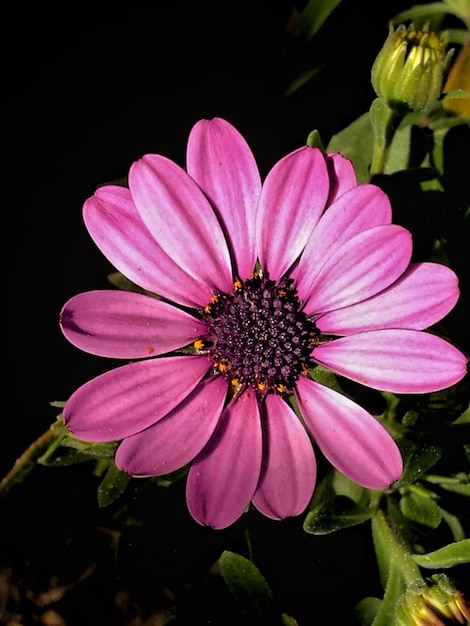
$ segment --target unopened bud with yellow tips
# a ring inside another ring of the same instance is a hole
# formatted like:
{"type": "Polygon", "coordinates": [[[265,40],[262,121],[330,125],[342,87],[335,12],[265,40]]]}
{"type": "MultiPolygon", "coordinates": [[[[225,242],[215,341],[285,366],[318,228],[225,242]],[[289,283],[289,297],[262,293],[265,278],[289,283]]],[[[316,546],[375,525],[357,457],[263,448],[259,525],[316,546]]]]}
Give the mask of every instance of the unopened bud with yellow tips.
{"type": "Polygon", "coordinates": [[[428,579],[419,579],[410,584],[398,603],[396,621],[397,626],[445,626],[449,624],[469,625],[470,621],[470,609],[463,595],[448,577],[443,574],[437,574],[428,579]]]}
{"type": "Polygon", "coordinates": [[[413,24],[407,27],[401,23],[395,30],[391,23],[389,34],[373,65],[371,78],[374,89],[378,96],[384,98],[392,108],[403,108],[418,112],[427,112],[434,106],[441,96],[443,83],[453,50],[447,50],[448,40],[448,33],[437,34],[429,30],[429,25],[424,25],[421,29],[417,29],[413,24]]]}

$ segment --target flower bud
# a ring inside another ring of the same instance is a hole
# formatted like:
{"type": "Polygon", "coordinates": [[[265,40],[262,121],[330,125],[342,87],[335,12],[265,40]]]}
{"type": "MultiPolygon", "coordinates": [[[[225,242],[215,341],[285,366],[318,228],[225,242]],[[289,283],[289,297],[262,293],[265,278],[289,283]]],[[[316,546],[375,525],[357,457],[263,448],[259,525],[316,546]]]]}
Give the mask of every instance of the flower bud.
{"type": "Polygon", "coordinates": [[[402,626],[444,626],[451,623],[464,625],[469,623],[470,617],[470,609],[462,593],[456,589],[452,581],[443,574],[437,574],[428,579],[419,579],[410,584],[399,602],[397,609],[397,625],[402,626]]]}
{"type": "Polygon", "coordinates": [[[405,107],[416,112],[426,112],[430,110],[440,97],[445,73],[454,50],[446,51],[448,40],[447,32],[439,35],[429,30],[429,24],[425,25],[419,30],[412,24],[406,28],[402,23],[395,30],[391,23],[389,34],[372,67],[372,84],[377,95],[386,99],[391,107],[405,107]]]}

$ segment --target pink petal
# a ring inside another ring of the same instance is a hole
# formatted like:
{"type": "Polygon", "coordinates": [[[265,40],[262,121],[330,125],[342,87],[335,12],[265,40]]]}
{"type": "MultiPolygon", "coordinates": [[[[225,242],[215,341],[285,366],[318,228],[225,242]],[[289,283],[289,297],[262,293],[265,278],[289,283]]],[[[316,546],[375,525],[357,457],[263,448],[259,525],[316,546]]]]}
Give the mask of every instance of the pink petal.
{"type": "Polygon", "coordinates": [[[388,197],[380,188],[370,184],[364,184],[347,191],[333,204],[326,210],[309,239],[301,256],[295,275],[299,295],[303,300],[311,293],[312,287],[321,268],[336,251],[339,247],[358,234],[370,228],[391,223],[391,207],[388,197]]]}
{"type": "Polygon", "coordinates": [[[439,321],[453,308],[459,298],[458,279],[454,272],[444,265],[433,263],[412,264],[402,277],[381,293],[368,299],[350,306],[327,313],[317,320],[317,326],[323,333],[344,335],[376,329],[396,328],[422,330],[439,321]]]}
{"type": "Polygon", "coordinates": [[[265,406],[262,417],[264,445],[261,478],[253,500],[254,506],[262,513],[271,519],[281,519],[302,513],[312,497],[316,479],[316,464],[312,444],[304,427],[295,413],[281,397],[276,395],[268,395],[265,399],[265,406]]]}
{"type": "Polygon", "coordinates": [[[403,467],[402,458],[398,447],[394,440],[384,427],[371,415],[361,407],[348,398],[301,375],[297,383],[296,396],[301,414],[311,434],[324,455],[334,467],[360,485],[372,489],[385,489],[401,475],[403,467]]]}
{"type": "Polygon", "coordinates": [[[330,191],[328,201],[328,205],[330,205],[344,193],[357,186],[357,180],[353,165],[350,159],[339,153],[329,153],[326,157],[326,162],[328,167],[330,182],[330,191]]]}
{"type": "Polygon", "coordinates": [[[84,204],[83,215],[86,226],[96,245],[112,264],[118,270],[137,285],[171,300],[187,306],[203,306],[210,301],[212,290],[188,275],[159,246],[143,222],[127,188],[109,185],[100,188],[84,204]]]}
{"type": "Polygon", "coordinates": [[[127,437],[145,429],[159,420],[185,399],[211,367],[211,361],[203,356],[177,356],[134,362],[107,372],[89,381],[72,394],[64,408],[64,421],[71,432],[78,438],[89,441],[113,441],[127,437]]]}
{"type": "Polygon", "coordinates": [[[443,389],[456,383],[463,378],[466,372],[467,359],[457,348],[441,338],[423,331],[386,329],[371,331],[341,338],[321,345],[314,349],[313,358],[338,373],[364,385],[381,390],[396,393],[427,393],[443,389]]]}
{"type": "Polygon", "coordinates": [[[187,273],[198,281],[209,286],[215,291],[230,292],[233,286],[230,257],[221,227],[209,202],[195,182],[185,171],[172,161],[160,155],[148,154],[132,165],[129,174],[129,184],[133,198],[144,222],[163,250],[187,273]]]}
{"type": "Polygon", "coordinates": [[[89,353],[105,357],[134,359],[163,354],[190,344],[206,332],[206,325],[184,311],[155,298],[132,292],[108,290],[98,290],[79,294],[70,299],[62,309],[60,321],[63,333],[72,344],[89,353]]]}
{"type": "Polygon", "coordinates": [[[305,314],[325,312],[335,308],[345,307],[375,295],[393,283],[407,268],[411,257],[412,249],[411,234],[405,229],[396,225],[387,225],[371,228],[355,236],[340,247],[325,263],[316,277],[304,307],[305,314]]]}
{"type": "Polygon", "coordinates": [[[163,418],[146,429],[125,439],[118,448],[115,458],[118,467],[131,475],[140,477],[166,474],[174,471],[186,465],[200,452],[211,436],[221,415],[227,392],[227,383],[221,376],[213,376],[201,382],[185,399],[163,418]]]}
{"type": "Polygon", "coordinates": [[[258,205],[257,224],[258,254],[262,268],[268,273],[271,279],[278,280],[299,256],[324,209],[328,198],[329,188],[329,181],[325,158],[320,150],[306,146],[288,155],[279,161],[272,169],[265,180],[258,205]]]}
{"type": "Polygon", "coordinates": [[[198,523],[218,529],[227,527],[239,518],[247,507],[255,491],[261,469],[262,439],[260,418],[256,395],[253,391],[249,391],[238,398],[232,400],[223,413],[213,437],[191,466],[187,482],[187,500],[189,511],[198,523]]]}
{"type": "Polygon", "coordinates": [[[187,154],[187,170],[210,200],[223,226],[234,264],[234,273],[243,280],[247,279],[254,270],[256,259],[256,250],[254,230],[256,207],[261,188],[261,179],[255,159],[246,141],[234,127],[223,119],[216,118],[211,120],[201,120],[193,128],[188,139],[187,154]]]}

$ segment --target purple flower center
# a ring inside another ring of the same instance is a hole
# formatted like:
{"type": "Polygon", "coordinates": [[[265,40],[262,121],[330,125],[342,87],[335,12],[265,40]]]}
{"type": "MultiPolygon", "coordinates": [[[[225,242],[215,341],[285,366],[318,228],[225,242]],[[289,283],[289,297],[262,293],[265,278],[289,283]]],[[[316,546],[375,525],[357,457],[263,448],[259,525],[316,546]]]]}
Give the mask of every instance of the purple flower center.
{"type": "Polygon", "coordinates": [[[301,373],[305,373],[312,365],[310,356],[313,348],[318,342],[319,333],[314,322],[303,313],[293,280],[288,278],[275,282],[257,274],[243,282],[236,280],[232,294],[214,294],[211,303],[204,308],[202,315],[208,329],[207,334],[198,344],[206,348],[214,363],[214,368],[228,379],[234,387],[242,391],[251,386],[262,396],[270,392],[280,393],[291,392],[301,373]]]}

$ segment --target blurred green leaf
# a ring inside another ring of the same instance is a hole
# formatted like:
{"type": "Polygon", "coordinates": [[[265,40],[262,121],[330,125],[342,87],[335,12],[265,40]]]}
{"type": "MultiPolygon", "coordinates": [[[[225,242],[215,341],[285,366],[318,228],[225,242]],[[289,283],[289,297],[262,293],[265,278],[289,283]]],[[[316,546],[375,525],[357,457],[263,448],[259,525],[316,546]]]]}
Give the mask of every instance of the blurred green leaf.
{"type": "Polygon", "coordinates": [[[298,624],[296,620],[290,616],[284,613],[281,617],[281,622],[283,626],[298,626],[298,624]]]}
{"type": "Polygon", "coordinates": [[[382,602],[379,598],[371,597],[366,597],[360,601],[354,610],[355,617],[356,617],[360,626],[370,626],[379,611],[382,602]]]}
{"type": "Polygon", "coordinates": [[[425,480],[433,484],[437,484],[442,488],[448,491],[469,497],[470,497],[470,475],[463,472],[460,472],[454,476],[448,476],[426,475],[425,480]]]}
{"type": "Polygon", "coordinates": [[[131,478],[130,475],[118,469],[114,463],[108,468],[108,469],[98,488],[97,492],[98,502],[100,507],[108,506],[123,494],[131,478]]]}
{"type": "Polygon", "coordinates": [[[244,616],[249,623],[256,624],[264,623],[273,625],[280,622],[280,618],[276,614],[275,607],[270,588],[265,579],[253,562],[238,554],[228,551],[224,551],[220,558],[220,572],[232,595],[244,616]]]}
{"type": "Polygon", "coordinates": [[[334,10],[341,2],[341,0],[308,0],[307,4],[302,10],[300,14],[299,25],[303,37],[308,41],[312,39],[326,20],[334,10]]]}
{"type": "Polygon", "coordinates": [[[303,527],[306,532],[310,534],[319,535],[329,534],[348,527],[360,524],[370,519],[374,513],[374,508],[359,505],[347,496],[339,495],[321,502],[308,513],[305,519],[303,527]]]}
{"type": "Polygon", "coordinates": [[[324,64],[317,65],[319,66],[306,69],[300,72],[298,76],[285,88],[283,92],[283,96],[286,97],[290,95],[296,91],[300,88],[310,80],[319,72],[324,68],[324,64]]]}
{"type": "Polygon", "coordinates": [[[426,19],[433,15],[439,15],[452,14],[462,19],[462,14],[457,10],[445,2],[433,2],[428,4],[417,4],[397,14],[393,18],[394,23],[400,23],[409,20],[415,20],[418,18],[426,19]]]}
{"type": "Polygon", "coordinates": [[[412,555],[412,557],[417,564],[421,567],[432,569],[447,568],[467,563],[470,563],[470,539],[464,539],[464,540],[453,543],[437,550],[423,555],[412,555]]]}

